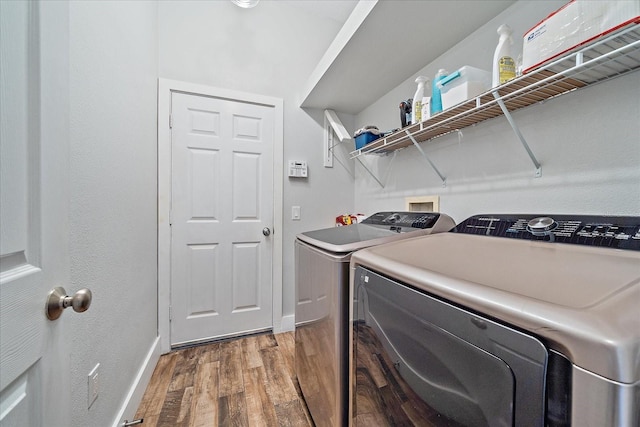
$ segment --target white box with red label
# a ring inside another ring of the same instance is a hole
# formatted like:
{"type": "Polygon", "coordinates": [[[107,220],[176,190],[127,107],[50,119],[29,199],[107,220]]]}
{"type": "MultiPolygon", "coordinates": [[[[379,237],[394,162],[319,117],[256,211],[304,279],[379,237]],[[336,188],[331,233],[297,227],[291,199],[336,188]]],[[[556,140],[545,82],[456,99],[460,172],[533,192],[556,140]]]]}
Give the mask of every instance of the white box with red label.
{"type": "Polygon", "coordinates": [[[525,34],[523,42],[522,69],[527,73],[549,61],[573,50],[597,38],[628,26],[640,23],[640,0],[611,0],[605,1],[583,0],[573,0],[544,19],[525,34]]]}

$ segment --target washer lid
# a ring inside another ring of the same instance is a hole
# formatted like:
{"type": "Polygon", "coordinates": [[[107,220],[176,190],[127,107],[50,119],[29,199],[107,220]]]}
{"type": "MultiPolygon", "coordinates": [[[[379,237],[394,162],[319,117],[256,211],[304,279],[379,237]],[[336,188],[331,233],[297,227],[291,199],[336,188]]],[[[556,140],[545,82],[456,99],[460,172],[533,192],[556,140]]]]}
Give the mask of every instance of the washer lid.
{"type": "Polygon", "coordinates": [[[640,381],[640,310],[640,252],[597,247],[557,244],[541,241],[525,241],[455,233],[443,233],[427,238],[418,238],[365,249],[352,255],[352,264],[364,266],[397,280],[530,331],[549,340],[550,346],[563,353],[579,366],[613,380],[628,383],[640,381]]]}
{"type": "Polygon", "coordinates": [[[319,248],[335,253],[347,253],[371,246],[403,239],[432,233],[449,231],[455,224],[453,220],[446,215],[438,213],[398,212],[378,212],[360,223],[305,232],[297,235],[298,239],[319,248]]]}
{"type": "MultiPolygon", "coordinates": [[[[297,238],[310,244],[329,251],[338,253],[349,252],[366,247],[370,246],[376,242],[392,241],[392,239],[384,239],[391,237],[398,236],[399,232],[390,230],[389,227],[383,228],[365,224],[359,223],[346,226],[330,228],[300,233],[297,238]]],[[[419,232],[423,230],[415,229],[419,232]]]]}

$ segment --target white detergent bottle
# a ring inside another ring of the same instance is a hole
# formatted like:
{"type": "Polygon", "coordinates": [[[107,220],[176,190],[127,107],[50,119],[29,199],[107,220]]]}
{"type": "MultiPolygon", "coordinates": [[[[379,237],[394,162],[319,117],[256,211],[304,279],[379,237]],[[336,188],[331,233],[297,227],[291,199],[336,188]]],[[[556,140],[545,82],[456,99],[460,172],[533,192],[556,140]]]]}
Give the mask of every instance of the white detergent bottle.
{"type": "Polygon", "coordinates": [[[424,96],[425,82],[429,82],[429,78],[424,76],[418,76],[415,81],[418,85],[416,92],[413,98],[412,113],[412,124],[418,123],[422,121],[422,100],[424,96]]]}
{"type": "Polygon", "coordinates": [[[504,24],[499,27],[497,31],[499,35],[499,41],[494,54],[493,62],[492,87],[498,86],[516,77],[516,69],[515,62],[511,53],[511,46],[513,43],[512,36],[512,30],[508,25],[504,24]]]}

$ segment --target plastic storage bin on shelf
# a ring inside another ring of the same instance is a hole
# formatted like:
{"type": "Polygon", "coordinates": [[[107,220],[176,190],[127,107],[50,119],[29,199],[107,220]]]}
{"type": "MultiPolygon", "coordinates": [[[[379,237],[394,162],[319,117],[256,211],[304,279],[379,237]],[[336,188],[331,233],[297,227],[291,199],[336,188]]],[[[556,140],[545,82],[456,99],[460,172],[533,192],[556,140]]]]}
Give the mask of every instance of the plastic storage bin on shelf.
{"type": "Polygon", "coordinates": [[[380,134],[374,134],[370,132],[365,132],[355,138],[355,143],[356,149],[360,149],[362,148],[367,144],[371,142],[380,138],[380,134]]]}
{"type": "Polygon", "coordinates": [[[357,131],[354,136],[355,138],[355,146],[356,150],[363,148],[367,144],[380,138],[382,133],[374,126],[368,126],[357,131]]]}
{"type": "Polygon", "coordinates": [[[438,82],[440,88],[443,108],[445,110],[465,101],[481,94],[490,88],[491,78],[491,73],[487,71],[469,66],[464,66],[459,69],[438,82]]]}

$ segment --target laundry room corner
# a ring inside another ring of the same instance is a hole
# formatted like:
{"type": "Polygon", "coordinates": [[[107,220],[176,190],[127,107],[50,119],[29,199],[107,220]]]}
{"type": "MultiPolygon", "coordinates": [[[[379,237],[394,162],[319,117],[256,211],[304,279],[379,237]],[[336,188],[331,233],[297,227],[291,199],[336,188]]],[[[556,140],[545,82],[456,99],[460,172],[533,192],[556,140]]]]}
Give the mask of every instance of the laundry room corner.
{"type": "MultiPolygon", "coordinates": [[[[158,3],[159,47],[159,77],[213,87],[281,98],[284,110],[283,201],[282,207],[283,230],[275,229],[273,233],[282,233],[282,310],[284,327],[291,328],[294,310],[293,243],[299,231],[327,226],[336,215],[353,209],[353,177],[339,165],[327,169],[322,164],[323,110],[300,109],[300,90],[343,23],[310,2],[282,1],[266,1],[251,9],[241,9],[229,1],[202,2],[164,1],[158,3]],[[289,178],[285,169],[289,161],[306,161],[309,175],[305,178],[289,178]],[[292,219],[293,206],[299,206],[300,219],[292,219]]],[[[347,115],[341,115],[347,126],[352,127],[352,119],[347,115]]],[[[274,327],[279,327],[277,318],[274,327]]]]}
{"type": "MultiPolygon", "coordinates": [[[[378,166],[389,175],[383,188],[363,167],[357,167],[355,194],[356,209],[367,211],[379,209],[391,203],[401,206],[407,196],[439,195],[442,212],[446,212],[459,221],[475,213],[486,211],[517,212],[545,210],[549,211],[628,215],[640,213],[640,168],[640,152],[637,137],[640,132],[640,104],[637,100],[640,75],[631,73],[581,90],[569,95],[547,100],[512,113],[513,119],[541,166],[539,173],[506,118],[500,117],[458,130],[421,144],[424,157],[413,147],[398,151],[391,167],[386,168],[387,156],[363,156],[374,167],[378,166]],[[429,159],[445,179],[441,179],[424,158],[429,159]]],[[[439,69],[455,70],[466,64],[491,70],[491,59],[498,36],[495,29],[507,22],[514,30],[514,50],[521,49],[522,35],[533,25],[567,3],[566,1],[517,2],[421,69],[413,70],[414,74],[356,115],[356,125],[376,124],[382,129],[398,127],[397,106],[399,101],[413,96],[416,75],[434,76],[439,69]]]]}

